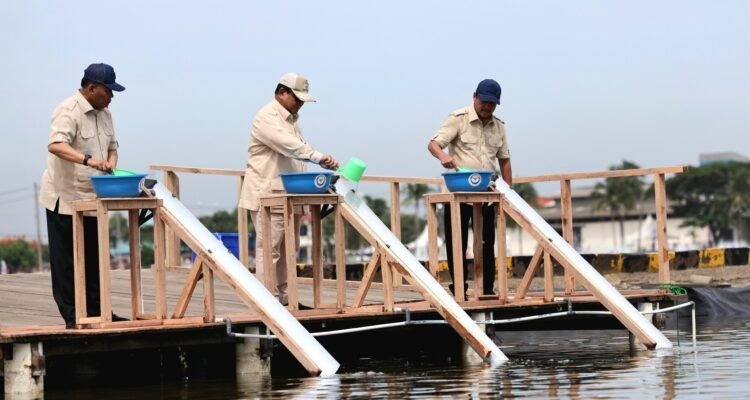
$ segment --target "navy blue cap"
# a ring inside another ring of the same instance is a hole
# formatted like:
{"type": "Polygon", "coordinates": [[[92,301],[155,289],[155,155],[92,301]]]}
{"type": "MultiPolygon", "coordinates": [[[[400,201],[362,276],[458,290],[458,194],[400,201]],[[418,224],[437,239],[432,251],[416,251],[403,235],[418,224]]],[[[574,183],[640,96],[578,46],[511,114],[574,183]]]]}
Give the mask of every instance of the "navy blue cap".
{"type": "Polygon", "coordinates": [[[89,65],[85,70],[83,79],[100,84],[114,91],[124,91],[125,87],[115,82],[116,75],[112,66],[102,63],[89,65]]]}
{"type": "Polygon", "coordinates": [[[484,79],[479,83],[475,92],[480,101],[488,102],[492,102],[496,104],[500,104],[501,89],[500,85],[494,80],[490,79],[484,79]]]}

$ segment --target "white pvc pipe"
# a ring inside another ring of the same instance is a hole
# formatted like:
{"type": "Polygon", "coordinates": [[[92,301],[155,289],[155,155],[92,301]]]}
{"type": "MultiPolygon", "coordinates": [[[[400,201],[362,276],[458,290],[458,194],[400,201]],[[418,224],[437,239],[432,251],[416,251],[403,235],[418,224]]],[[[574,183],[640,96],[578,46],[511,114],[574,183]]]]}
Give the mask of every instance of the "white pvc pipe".
{"type": "Polygon", "coordinates": [[[565,255],[567,259],[571,261],[573,268],[595,289],[612,302],[615,308],[627,315],[629,319],[642,329],[649,338],[656,344],[656,348],[672,348],[672,343],[629,302],[600,274],[529,205],[500,178],[495,181],[497,190],[502,193],[505,197],[544,237],[552,246],[565,255]]]}
{"type": "Polygon", "coordinates": [[[465,311],[457,304],[453,298],[430,274],[416,258],[381,220],[372,211],[362,199],[350,187],[345,179],[338,179],[335,185],[336,192],[342,196],[345,203],[373,232],[384,247],[389,248],[398,261],[409,273],[412,278],[434,298],[439,299],[446,307],[445,312],[449,314],[475,339],[490,351],[487,361],[492,364],[506,362],[508,358],[465,311]]]}
{"type": "Polygon", "coordinates": [[[192,213],[161,184],[157,183],[153,188],[157,197],[163,200],[163,205],[202,246],[209,251],[208,257],[237,285],[237,289],[253,299],[259,308],[258,312],[265,315],[274,320],[282,327],[289,338],[314,362],[321,372],[321,376],[334,375],[338,369],[340,365],[322,346],[266,288],[263,284],[252,275],[248,270],[192,213]]]}

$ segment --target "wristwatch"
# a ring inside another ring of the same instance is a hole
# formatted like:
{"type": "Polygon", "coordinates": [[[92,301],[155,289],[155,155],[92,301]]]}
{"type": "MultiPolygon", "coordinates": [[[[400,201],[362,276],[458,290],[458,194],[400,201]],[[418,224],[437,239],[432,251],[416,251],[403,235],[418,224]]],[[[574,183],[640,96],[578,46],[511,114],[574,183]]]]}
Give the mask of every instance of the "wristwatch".
{"type": "Polygon", "coordinates": [[[85,154],[81,165],[88,166],[88,162],[89,160],[92,156],[89,154],[85,154]]]}

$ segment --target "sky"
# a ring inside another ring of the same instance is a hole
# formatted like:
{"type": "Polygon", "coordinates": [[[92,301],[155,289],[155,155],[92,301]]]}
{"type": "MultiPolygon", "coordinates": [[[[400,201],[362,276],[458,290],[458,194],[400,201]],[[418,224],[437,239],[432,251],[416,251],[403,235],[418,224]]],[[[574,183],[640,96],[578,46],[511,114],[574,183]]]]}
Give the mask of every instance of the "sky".
{"type": "MultiPolygon", "coordinates": [[[[89,63],[104,62],[114,66],[118,81],[128,89],[116,94],[110,107],[119,141],[119,168],[145,173],[154,164],[244,169],[253,115],[271,99],[278,79],[288,71],[306,75],[316,103],[305,104],[300,113],[300,127],[309,144],[343,162],[353,155],[367,162],[367,175],[438,177],[443,168],[425,149],[430,138],[451,111],[469,105],[477,83],[486,77],[498,80],[504,92],[495,114],[505,121],[515,176],[602,171],[627,159],[643,167],[697,165],[699,153],[735,151],[750,157],[750,1],[418,1],[109,1],[105,2],[6,0],[0,4],[0,130],[3,138],[0,156],[0,237],[36,234],[34,188],[46,166],[50,117],[54,107],[77,90],[84,70],[89,63]]],[[[182,199],[198,216],[236,207],[236,180],[229,177],[181,175],[182,199]]],[[[556,183],[536,187],[543,195],[556,193],[556,183]]],[[[382,187],[360,187],[364,192],[385,193],[382,187]]],[[[46,239],[43,209],[39,208],[42,236],[46,239]]]]}

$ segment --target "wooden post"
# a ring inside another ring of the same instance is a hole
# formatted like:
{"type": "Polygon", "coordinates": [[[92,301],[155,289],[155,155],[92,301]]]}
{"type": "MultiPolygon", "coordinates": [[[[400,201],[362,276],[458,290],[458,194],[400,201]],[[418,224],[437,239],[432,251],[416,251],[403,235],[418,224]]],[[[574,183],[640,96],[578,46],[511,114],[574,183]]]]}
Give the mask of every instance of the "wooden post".
{"type": "Polygon", "coordinates": [[[439,282],[438,269],[438,255],[437,234],[438,228],[436,206],[437,208],[437,203],[432,203],[428,201],[426,206],[427,210],[428,241],[428,260],[429,270],[432,276],[439,282]]]}
{"type": "MultiPolygon", "coordinates": [[[[287,273],[288,309],[296,312],[299,308],[298,297],[296,255],[296,245],[295,240],[297,228],[295,222],[294,208],[289,197],[287,197],[284,206],[284,213],[285,241],[284,239],[287,273]]],[[[264,258],[267,256],[264,253],[264,258]]],[[[271,233],[267,231],[266,234],[271,233]]]]}
{"type": "Polygon", "coordinates": [[[112,322],[111,292],[110,261],[110,256],[109,223],[107,206],[102,202],[97,202],[97,217],[99,253],[100,297],[101,322],[112,322]]]}
{"type": "Polygon", "coordinates": [[[208,323],[215,322],[215,305],[214,282],[214,275],[213,270],[217,267],[209,260],[205,260],[202,267],[203,271],[203,278],[204,310],[204,322],[208,323]]]}
{"type": "Polygon", "coordinates": [[[85,259],[84,236],[84,215],[82,211],[74,211],[72,219],[73,224],[74,246],[74,285],[76,316],[76,324],[80,324],[82,319],[87,317],[86,286],[85,259]]]}
{"type": "Polygon", "coordinates": [[[465,279],[463,271],[463,259],[461,227],[460,206],[459,202],[454,197],[450,199],[451,215],[451,231],[453,256],[454,282],[454,296],[457,301],[465,301],[465,292],[464,283],[465,279]]]}
{"type": "Polygon", "coordinates": [[[656,211],[657,239],[658,246],[657,250],[659,269],[659,283],[670,283],[669,256],[669,250],[667,230],[667,204],[665,182],[665,175],[661,173],[654,175],[654,184],[656,211]]]}
{"type": "Polygon", "coordinates": [[[508,293],[507,280],[508,271],[507,270],[506,228],[506,222],[505,213],[502,206],[503,202],[501,201],[497,203],[496,212],[496,234],[497,256],[497,267],[496,267],[498,291],[499,298],[502,303],[506,302],[508,293]]]}
{"type": "Polygon", "coordinates": [[[312,250],[312,262],[313,284],[313,308],[319,308],[322,303],[321,294],[323,274],[322,245],[322,232],[321,213],[320,206],[315,205],[311,207],[312,250]]]}
{"type": "Polygon", "coordinates": [[[273,260],[271,228],[271,207],[265,206],[260,207],[260,217],[263,235],[262,245],[263,257],[263,265],[260,275],[260,279],[271,293],[275,293],[276,279],[275,271],[271,271],[273,268],[273,260]]]}
{"type": "MultiPolygon", "coordinates": [[[[166,265],[170,267],[181,265],[180,254],[180,238],[167,226],[165,232],[166,239],[165,243],[166,265]]],[[[180,191],[179,178],[173,171],[165,170],[164,173],[164,185],[176,198],[180,198],[180,191]]]]}
{"type": "MultiPolygon", "coordinates": [[[[401,240],[401,230],[400,207],[400,186],[398,182],[391,182],[390,185],[391,218],[391,230],[398,239],[401,240]]],[[[403,283],[402,276],[398,270],[392,269],[393,283],[396,286],[401,286],[403,283]]]]}
{"type": "Polygon", "coordinates": [[[551,302],[554,297],[554,284],[553,280],[554,274],[552,260],[549,251],[544,250],[544,302],[551,302]]]}
{"type": "Polygon", "coordinates": [[[394,308],[393,289],[393,283],[391,273],[395,268],[392,269],[391,264],[392,260],[387,256],[383,256],[381,259],[381,270],[383,285],[383,296],[384,302],[383,311],[388,312],[392,312],[394,308]]]}
{"type": "Polygon", "coordinates": [[[480,296],[484,294],[483,287],[483,214],[482,209],[483,203],[473,203],[472,211],[473,213],[472,219],[473,241],[473,251],[474,255],[473,259],[474,281],[475,292],[473,298],[478,300],[480,296]]]}
{"type": "Polygon", "coordinates": [[[139,214],[138,210],[129,210],[128,213],[130,235],[129,233],[130,264],[131,296],[131,301],[132,319],[135,320],[143,313],[141,279],[141,256],[140,235],[139,214]]]}
{"type": "MultiPolygon", "coordinates": [[[[170,239],[165,237],[165,225],[161,215],[160,207],[153,209],[154,231],[154,267],[156,296],[155,294],[156,308],[155,313],[157,319],[166,319],[167,315],[166,289],[165,250],[166,247],[165,238],[167,243],[170,239]]],[[[177,238],[176,233],[173,232],[173,236],[177,238]]]]}
{"type": "Polygon", "coordinates": [[[339,309],[344,309],[346,302],[346,285],[345,287],[346,276],[345,236],[344,222],[340,204],[337,199],[336,207],[334,213],[334,224],[335,234],[334,232],[335,250],[336,276],[337,300],[336,304],[339,309]]]}
{"type": "MultiPolygon", "coordinates": [[[[562,237],[572,246],[574,246],[574,236],[572,216],[572,197],[570,180],[560,180],[561,192],[561,197],[562,237]]],[[[576,286],[574,274],[567,268],[563,267],[564,271],[565,289],[565,295],[575,294],[575,286],[576,286]]]]}
{"type": "Polygon", "coordinates": [[[172,318],[183,318],[195,288],[203,273],[204,254],[199,254],[196,258],[181,291],[180,296],[175,307],[175,310],[172,315],[172,318]]]}
{"type": "MultiPolygon", "coordinates": [[[[242,264],[249,268],[248,243],[248,215],[246,209],[238,205],[237,209],[238,227],[238,237],[239,259],[242,264]]],[[[241,195],[244,176],[240,176],[238,179],[238,202],[241,195]]]]}

